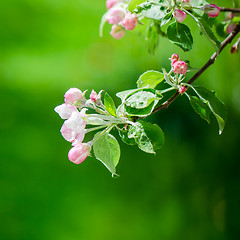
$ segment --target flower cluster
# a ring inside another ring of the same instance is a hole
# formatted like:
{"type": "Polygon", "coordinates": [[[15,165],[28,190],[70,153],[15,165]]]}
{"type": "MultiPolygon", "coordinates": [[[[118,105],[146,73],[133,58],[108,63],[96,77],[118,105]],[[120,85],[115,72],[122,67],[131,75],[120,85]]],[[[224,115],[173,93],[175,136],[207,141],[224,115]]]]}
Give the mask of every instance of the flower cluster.
{"type": "Polygon", "coordinates": [[[90,108],[95,108],[95,105],[101,105],[101,91],[98,95],[93,89],[90,95],[90,99],[88,101],[85,97],[85,91],[83,94],[81,90],[74,88],[70,88],[64,95],[64,103],[58,106],[54,109],[65,122],[63,124],[60,131],[64,139],[72,143],[72,148],[69,152],[68,156],[70,161],[75,162],[73,163],[79,164],[86,159],[90,152],[92,143],[93,142],[83,143],[84,138],[87,131],[86,127],[87,123],[92,124],[90,115],[86,115],[87,108],[92,107],[90,108]]]}
{"type": "Polygon", "coordinates": [[[107,14],[106,19],[109,24],[112,24],[112,28],[110,33],[115,39],[119,39],[123,37],[125,34],[126,30],[133,30],[136,26],[138,22],[138,18],[136,14],[134,12],[133,14],[127,10],[127,5],[123,3],[126,1],[118,0],[106,0],[106,5],[108,10],[107,14]]]}

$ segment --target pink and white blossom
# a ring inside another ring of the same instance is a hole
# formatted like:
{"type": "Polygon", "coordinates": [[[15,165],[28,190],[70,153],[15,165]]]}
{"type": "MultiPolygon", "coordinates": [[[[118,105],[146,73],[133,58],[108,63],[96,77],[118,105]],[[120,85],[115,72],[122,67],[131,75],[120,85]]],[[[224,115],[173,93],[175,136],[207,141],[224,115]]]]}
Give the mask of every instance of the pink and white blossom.
{"type": "Polygon", "coordinates": [[[204,6],[203,9],[204,12],[208,14],[207,15],[211,18],[217,17],[219,15],[220,11],[220,9],[217,5],[213,4],[208,4],[204,6]]]}
{"type": "Polygon", "coordinates": [[[86,109],[85,108],[80,112],[73,112],[70,118],[63,123],[65,124],[67,128],[71,129],[76,132],[78,133],[82,131],[86,127],[86,123],[84,119],[85,117],[86,119],[85,111],[86,113],[86,109]]]}
{"type": "Polygon", "coordinates": [[[175,18],[177,22],[181,22],[185,20],[186,16],[187,16],[186,13],[178,9],[175,9],[173,13],[173,17],[175,18]]]}
{"type": "Polygon", "coordinates": [[[110,34],[111,34],[113,38],[117,39],[121,39],[125,34],[125,29],[120,25],[114,25],[116,24],[112,25],[112,28],[110,34]]]}
{"type": "Polygon", "coordinates": [[[74,146],[78,144],[82,143],[83,140],[85,135],[85,129],[82,129],[82,130],[78,132],[71,129],[67,127],[65,123],[62,126],[61,130],[60,131],[65,140],[70,141],[68,142],[72,142],[73,147],[74,146]]]}
{"type": "Polygon", "coordinates": [[[82,144],[79,144],[70,149],[69,154],[68,152],[68,157],[70,161],[76,164],[79,164],[83,162],[87,157],[90,153],[91,148],[89,144],[85,143],[80,143],[82,144]]]}
{"type": "Polygon", "coordinates": [[[129,12],[125,15],[125,17],[122,22],[122,25],[128,30],[132,30],[136,27],[138,20],[137,15],[135,13],[133,14],[129,12]]]}
{"type": "Polygon", "coordinates": [[[173,72],[176,73],[181,74],[185,74],[187,71],[187,64],[183,61],[178,61],[174,63],[172,67],[173,67],[173,72]]]}
{"type": "Polygon", "coordinates": [[[66,98],[64,100],[66,104],[72,104],[77,101],[83,99],[83,96],[82,91],[76,88],[71,88],[65,93],[64,97],[66,98]]]}
{"type": "Polygon", "coordinates": [[[124,19],[125,15],[125,10],[124,12],[123,8],[117,7],[116,8],[112,8],[109,12],[106,19],[109,24],[118,24],[124,19]]]}
{"type": "Polygon", "coordinates": [[[65,104],[65,103],[60,105],[54,108],[55,112],[57,112],[62,119],[69,119],[71,116],[73,112],[78,112],[77,108],[74,106],[69,104],[65,104]]]}

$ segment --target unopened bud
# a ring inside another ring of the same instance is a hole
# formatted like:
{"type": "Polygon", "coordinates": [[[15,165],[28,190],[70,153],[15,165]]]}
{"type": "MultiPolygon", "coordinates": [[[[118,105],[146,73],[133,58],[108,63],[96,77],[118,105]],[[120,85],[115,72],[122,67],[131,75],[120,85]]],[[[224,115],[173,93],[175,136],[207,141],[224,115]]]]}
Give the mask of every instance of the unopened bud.
{"type": "Polygon", "coordinates": [[[231,49],[231,53],[233,54],[234,53],[238,53],[240,46],[240,38],[239,38],[236,43],[235,43],[231,49]]]}
{"type": "Polygon", "coordinates": [[[125,29],[120,25],[112,25],[112,28],[110,34],[111,34],[113,38],[117,39],[121,39],[125,34],[125,29]]]}
{"type": "Polygon", "coordinates": [[[211,18],[216,17],[219,15],[220,9],[217,5],[213,4],[208,4],[203,7],[203,11],[211,18]]]}
{"type": "Polygon", "coordinates": [[[108,23],[111,24],[117,24],[121,22],[124,18],[125,16],[125,12],[122,8],[118,7],[114,8],[112,8],[109,12],[106,19],[107,19],[108,23]]]}
{"type": "Polygon", "coordinates": [[[125,15],[125,17],[122,22],[122,25],[128,30],[132,30],[136,27],[138,20],[138,19],[135,13],[133,14],[129,12],[125,15]]]}
{"type": "Polygon", "coordinates": [[[65,93],[64,97],[66,98],[64,100],[66,104],[72,104],[77,101],[83,99],[83,95],[81,91],[82,90],[80,90],[76,88],[71,88],[65,93]]]}
{"type": "Polygon", "coordinates": [[[176,9],[175,11],[174,9],[173,16],[176,20],[177,22],[181,22],[185,20],[186,16],[187,16],[186,13],[178,9],[176,9]]]}
{"type": "Polygon", "coordinates": [[[187,90],[185,86],[180,86],[179,89],[179,93],[181,93],[181,94],[185,92],[187,91],[185,90],[187,90]]]}
{"type": "Polygon", "coordinates": [[[231,23],[227,25],[226,32],[230,34],[232,32],[233,32],[236,26],[236,24],[232,23],[231,23]]]}
{"type": "Polygon", "coordinates": [[[178,61],[174,63],[172,67],[173,67],[173,72],[176,73],[181,74],[185,74],[187,71],[187,64],[183,61],[178,61]]]}
{"type": "Polygon", "coordinates": [[[76,164],[80,164],[81,163],[86,159],[90,152],[91,148],[89,144],[85,143],[80,143],[82,144],[77,145],[70,149],[69,154],[68,152],[68,157],[70,161],[76,164]]]}
{"type": "Polygon", "coordinates": [[[172,67],[174,63],[178,61],[179,61],[180,58],[179,58],[178,54],[173,54],[170,59],[171,61],[171,65],[172,67]]]}

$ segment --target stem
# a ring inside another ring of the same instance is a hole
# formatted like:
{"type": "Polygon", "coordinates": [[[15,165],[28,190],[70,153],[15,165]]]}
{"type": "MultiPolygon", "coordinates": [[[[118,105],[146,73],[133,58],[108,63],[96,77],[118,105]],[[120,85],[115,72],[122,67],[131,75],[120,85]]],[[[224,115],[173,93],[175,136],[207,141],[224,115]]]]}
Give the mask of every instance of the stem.
{"type": "Polygon", "coordinates": [[[220,11],[225,12],[229,12],[240,13],[240,9],[238,8],[232,8],[220,7],[220,11]]]}
{"type": "MultiPolygon", "coordinates": [[[[208,69],[215,61],[217,57],[227,45],[231,43],[234,38],[240,31],[240,24],[238,24],[232,33],[230,33],[228,37],[221,43],[221,47],[218,53],[217,51],[216,51],[202,68],[186,83],[188,84],[192,84],[196,79],[200,77],[202,73],[208,69]]],[[[168,108],[169,105],[180,95],[178,91],[175,94],[165,102],[153,110],[152,114],[159,111],[159,110],[168,108]]]]}

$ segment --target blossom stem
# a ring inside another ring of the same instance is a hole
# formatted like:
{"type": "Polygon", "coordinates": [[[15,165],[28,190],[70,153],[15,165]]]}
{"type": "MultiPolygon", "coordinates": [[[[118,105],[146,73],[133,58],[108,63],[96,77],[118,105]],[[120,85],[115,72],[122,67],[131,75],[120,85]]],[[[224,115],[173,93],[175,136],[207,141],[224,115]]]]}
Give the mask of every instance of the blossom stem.
{"type": "MultiPolygon", "coordinates": [[[[235,37],[240,31],[240,24],[238,24],[232,33],[230,33],[226,39],[221,43],[221,47],[218,53],[217,51],[216,51],[201,69],[187,82],[187,84],[191,84],[202,75],[202,73],[206,71],[215,61],[217,57],[228,44],[230,44],[235,37]]],[[[158,112],[159,110],[168,108],[169,105],[180,95],[178,91],[175,94],[162,104],[153,110],[152,114],[158,112]]]]}

